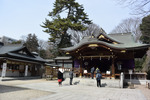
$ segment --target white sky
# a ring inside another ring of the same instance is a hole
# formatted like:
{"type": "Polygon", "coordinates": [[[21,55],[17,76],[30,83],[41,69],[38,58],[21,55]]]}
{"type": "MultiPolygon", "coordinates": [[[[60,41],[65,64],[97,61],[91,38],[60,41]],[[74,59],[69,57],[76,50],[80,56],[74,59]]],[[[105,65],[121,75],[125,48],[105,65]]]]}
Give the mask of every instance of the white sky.
{"type": "MultiPolygon", "coordinates": [[[[45,20],[45,18],[50,18],[47,16],[48,12],[52,11],[53,7],[53,4],[55,0],[0,0],[0,36],[3,35],[16,39],[22,39],[23,36],[27,36],[30,33],[35,33],[38,38],[44,40],[48,40],[49,36],[48,34],[43,32],[42,30],[45,30],[40,26],[45,20]]],[[[129,9],[117,4],[116,0],[76,0],[79,4],[83,4],[85,11],[89,16],[89,19],[93,21],[96,24],[103,28],[106,32],[107,33],[111,32],[115,26],[117,26],[122,20],[130,17],[134,17],[134,16],[129,14],[131,11],[129,9]]]]}

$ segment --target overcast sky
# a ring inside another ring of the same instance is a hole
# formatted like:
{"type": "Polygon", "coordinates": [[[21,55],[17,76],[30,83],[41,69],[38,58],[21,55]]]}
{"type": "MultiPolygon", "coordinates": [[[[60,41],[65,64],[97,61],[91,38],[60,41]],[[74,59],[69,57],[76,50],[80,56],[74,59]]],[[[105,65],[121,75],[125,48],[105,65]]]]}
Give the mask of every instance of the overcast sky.
{"type": "MultiPolygon", "coordinates": [[[[44,40],[48,40],[49,36],[46,32],[45,34],[42,30],[44,29],[40,26],[45,20],[45,18],[50,18],[47,16],[48,12],[52,11],[53,7],[53,4],[55,0],[0,0],[0,36],[7,36],[16,39],[20,39],[25,36],[26,36],[30,33],[35,33],[38,38],[44,40]]],[[[117,4],[116,0],[75,0],[80,4],[82,4],[84,8],[86,13],[89,15],[89,19],[93,21],[93,22],[101,27],[109,34],[109,32],[115,28],[122,20],[127,18],[134,17],[133,15],[130,15],[130,11],[131,12],[126,6],[126,8],[121,5],[117,4]]]]}

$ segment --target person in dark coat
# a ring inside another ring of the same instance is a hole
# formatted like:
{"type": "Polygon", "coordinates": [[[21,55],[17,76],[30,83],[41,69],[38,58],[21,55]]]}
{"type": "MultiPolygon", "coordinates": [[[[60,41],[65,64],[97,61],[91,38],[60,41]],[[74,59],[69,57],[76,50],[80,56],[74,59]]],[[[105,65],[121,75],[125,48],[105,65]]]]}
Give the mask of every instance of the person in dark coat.
{"type": "Polygon", "coordinates": [[[98,67],[96,69],[96,73],[99,73],[100,71],[98,67]]]}
{"type": "Polygon", "coordinates": [[[91,74],[92,80],[94,77],[94,72],[95,68],[93,66],[91,69],[91,74]]]}
{"type": "Polygon", "coordinates": [[[96,75],[97,87],[101,87],[101,80],[102,74],[101,76],[100,71],[96,73],[96,75]]]}
{"type": "Polygon", "coordinates": [[[59,69],[58,72],[58,76],[57,74],[58,79],[58,83],[60,87],[62,84],[63,78],[63,74],[59,69]]]}
{"type": "Polygon", "coordinates": [[[72,85],[73,77],[73,69],[72,69],[69,74],[70,76],[70,85],[72,85]]]}

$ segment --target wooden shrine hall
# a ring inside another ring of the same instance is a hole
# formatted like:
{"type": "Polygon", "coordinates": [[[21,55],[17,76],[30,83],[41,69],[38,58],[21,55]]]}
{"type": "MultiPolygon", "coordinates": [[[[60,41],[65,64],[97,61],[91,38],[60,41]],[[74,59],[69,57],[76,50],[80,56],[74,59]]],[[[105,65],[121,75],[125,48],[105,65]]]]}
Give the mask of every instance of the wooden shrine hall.
{"type": "Polygon", "coordinates": [[[83,76],[85,69],[89,74],[92,67],[99,68],[102,74],[107,74],[105,73],[110,72],[110,76],[113,78],[115,78],[120,75],[121,72],[128,73],[129,68],[130,69],[134,70],[135,66],[134,62],[134,58],[141,58],[144,56],[150,45],[146,44],[137,43],[135,42],[131,33],[119,34],[121,33],[115,34],[110,34],[100,33],[91,36],[85,37],[76,45],[71,47],[65,48],[61,48],[62,51],[71,56],[72,56],[73,60],[73,66],[75,69],[79,69],[80,75],[81,76],[83,76]]]}
{"type": "Polygon", "coordinates": [[[30,52],[25,46],[21,45],[14,44],[10,45],[5,45],[2,43],[0,43],[0,77],[18,77],[22,76],[20,77],[29,76],[27,77],[32,76],[42,76],[42,75],[44,72],[44,68],[45,64],[47,61],[40,57],[37,53],[33,52],[30,52]]]}

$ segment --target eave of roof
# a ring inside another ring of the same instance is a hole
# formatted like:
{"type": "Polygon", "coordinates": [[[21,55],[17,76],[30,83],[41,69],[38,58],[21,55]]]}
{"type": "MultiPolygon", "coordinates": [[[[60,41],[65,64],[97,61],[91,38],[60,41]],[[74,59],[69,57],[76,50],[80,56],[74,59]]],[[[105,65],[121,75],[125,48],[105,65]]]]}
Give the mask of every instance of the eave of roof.
{"type": "Polygon", "coordinates": [[[5,59],[17,61],[23,62],[32,63],[40,64],[40,62],[27,60],[21,59],[12,58],[8,57],[0,57],[0,59],[5,59]]]}
{"type": "Polygon", "coordinates": [[[54,67],[63,67],[60,65],[56,64],[52,64],[46,63],[47,66],[54,67]]]}
{"type": "Polygon", "coordinates": [[[12,53],[7,53],[9,56],[18,57],[15,59],[20,58],[26,60],[30,60],[40,62],[48,62],[40,57],[34,57],[36,58],[32,57],[31,57],[23,55],[12,53]]]}
{"type": "Polygon", "coordinates": [[[71,58],[71,56],[66,56],[68,57],[63,56],[65,57],[57,57],[53,59],[58,60],[70,60],[71,58]]]}

